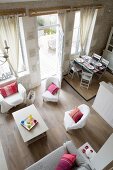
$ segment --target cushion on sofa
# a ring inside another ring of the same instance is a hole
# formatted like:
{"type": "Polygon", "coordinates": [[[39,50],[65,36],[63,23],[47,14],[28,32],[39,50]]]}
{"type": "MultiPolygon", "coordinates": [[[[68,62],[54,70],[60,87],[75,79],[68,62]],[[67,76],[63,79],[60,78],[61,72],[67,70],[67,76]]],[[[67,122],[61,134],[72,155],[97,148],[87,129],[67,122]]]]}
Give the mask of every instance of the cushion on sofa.
{"type": "Polygon", "coordinates": [[[64,154],[61,158],[56,168],[56,170],[71,170],[73,165],[74,165],[74,163],[76,159],[76,155],[72,154],[64,154]]]}
{"type": "Polygon", "coordinates": [[[73,169],[73,170],[77,170],[76,169],[79,170],[79,168],[80,170],[84,170],[88,169],[86,170],[91,170],[90,166],[88,165],[86,159],[85,160],[81,154],[78,149],[76,149],[75,145],[70,141],[69,141],[64,144],[64,145],[68,152],[68,153],[75,154],[77,155],[76,162],[75,160],[76,166],[75,164],[75,169],[73,169]],[[84,169],[80,169],[81,168],[86,168],[84,169]]]}
{"type": "Polygon", "coordinates": [[[0,92],[3,97],[5,97],[9,96],[18,92],[18,87],[17,82],[14,82],[10,84],[0,88],[0,92]]]}

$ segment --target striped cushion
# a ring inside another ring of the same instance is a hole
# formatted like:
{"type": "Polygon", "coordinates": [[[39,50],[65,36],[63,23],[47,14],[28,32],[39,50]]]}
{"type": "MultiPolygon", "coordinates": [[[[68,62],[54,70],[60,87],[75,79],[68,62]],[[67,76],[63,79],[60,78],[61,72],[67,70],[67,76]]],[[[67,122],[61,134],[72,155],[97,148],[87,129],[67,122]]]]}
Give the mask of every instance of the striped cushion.
{"type": "Polygon", "coordinates": [[[79,109],[77,108],[75,108],[75,109],[71,111],[69,115],[71,116],[71,117],[75,122],[76,123],[81,119],[83,115],[79,109]]]}
{"type": "Polygon", "coordinates": [[[17,82],[14,82],[6,86],[0,88],[0,94],[4,97],[6,97],[18,92],[18,87],[17,82]]]}
{"type": "Polygon", "coordinates": [[[74,164],[76,159],[76,155],[72,154],[64,154],[61,158],[61,159],[56,169],[57,170],[71,170],[74,164]]]}

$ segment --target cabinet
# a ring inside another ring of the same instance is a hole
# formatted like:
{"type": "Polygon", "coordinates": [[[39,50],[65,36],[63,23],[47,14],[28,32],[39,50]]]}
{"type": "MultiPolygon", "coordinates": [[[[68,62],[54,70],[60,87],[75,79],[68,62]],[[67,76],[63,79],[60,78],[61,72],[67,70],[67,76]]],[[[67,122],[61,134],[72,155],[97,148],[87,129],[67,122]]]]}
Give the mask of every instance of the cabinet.
{"type": "Polygon", "coordinates": [[[113,73],[113,27],[112,27],[108,40],[105,50],[103,52],[103,57],[108,60],[109,60],[109,63],[110,61],[108,68],[109,66],[109,68],[113,73]]]}
{"type": "Polygon", "coordinates": [[[111,126],[113,129],[113,85],[109,83],[101,82],[100,85],[99,89],[97,93],[96,97],[92,106],[95,111],[111,126]]]}

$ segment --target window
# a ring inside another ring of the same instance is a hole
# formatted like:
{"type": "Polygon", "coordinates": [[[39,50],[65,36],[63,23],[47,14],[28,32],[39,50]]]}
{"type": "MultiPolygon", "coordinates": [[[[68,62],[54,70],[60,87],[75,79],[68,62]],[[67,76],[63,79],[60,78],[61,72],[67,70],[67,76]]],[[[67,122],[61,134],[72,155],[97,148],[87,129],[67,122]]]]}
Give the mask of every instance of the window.
{"type": "Polygon", "coordinates": [[[72,45],[71,50],[71,54],[78,54],[80,51],[80,11],[76,11],[78,12],[75,12],[74,27],[73,30],[72,45]]]}
{"type": "MultiPolygon", "coordinates": [[[[24,58],[25,58],[24,52],[23,49],[23,44],[22,40],[23,42],[23,37],[21,25],[22,23],[20,19],[19,20],[20,33],[19,36],[20,34],[19,45],[19,54],[18,69],[18,73],[20,73],[26,70],[26,66],[24,58]]],[[[1,65],[2,62],[0,61],[0,81],[2,81],[11,77],[12,73],[12,71],[10,67],[9,66],[8,62],[5,62],[5,63],[1,65]]],[[[1,56],[4,54],[2,53],[0,49],[0,56],[1,56]]],[[[0,57],[0,60],[5,60],[1,57],[0,57]]]]}

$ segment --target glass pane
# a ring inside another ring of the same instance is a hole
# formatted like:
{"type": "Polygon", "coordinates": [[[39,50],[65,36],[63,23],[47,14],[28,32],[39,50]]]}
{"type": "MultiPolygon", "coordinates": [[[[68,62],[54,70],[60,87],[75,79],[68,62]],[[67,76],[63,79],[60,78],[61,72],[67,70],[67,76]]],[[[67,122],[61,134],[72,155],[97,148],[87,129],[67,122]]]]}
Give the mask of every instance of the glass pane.
{"type": "Polygon", "coordinates": [[[7,62],[6,62],[2,65],[0,65],[0,81],[7,79],[11,77],[11,72],[9,66],[7,62]]]}
{"type": "Polygon", "coordinates": [[[112,34],[110,42],[111,45],[113,45],[113,34],[112,34]]]}
{"type": "Polygon", "coordinates": [[[18,72],[21,72],[26,70],[23,59],[22,52],[20,44],[20,41],[19,43],[19,55],[18,68],[18,72]]]}
{"type": "Polygon", "coordinates": [[[80,32],[79,34],[80,28],[80,11],[76,12],[75,11],[75,16],[74,25],[73,34],[72,41],[71,54],[73,54],[78,53],[80,49],[80,32]]]}
{"type": "Polygon", "coordinates": [[[113,47],[109,45],[108,48],[108,50],[112,52],[113,48],[113,47]]]}
{"type": "Polygon", "coordinates": [[[38,25],[39,27],[44,26],[49,26],[57,24],[57,14],[53,14],[49,15],[45,15],[36,17],[38,18],[38,25]]]}
{"type": "Polygon", "coordinates": [[[74,24],[74,28],[76,28],[80,26],[80,11],[76,11],[78,12],[75,12],[75,17],[74,24]]]}

